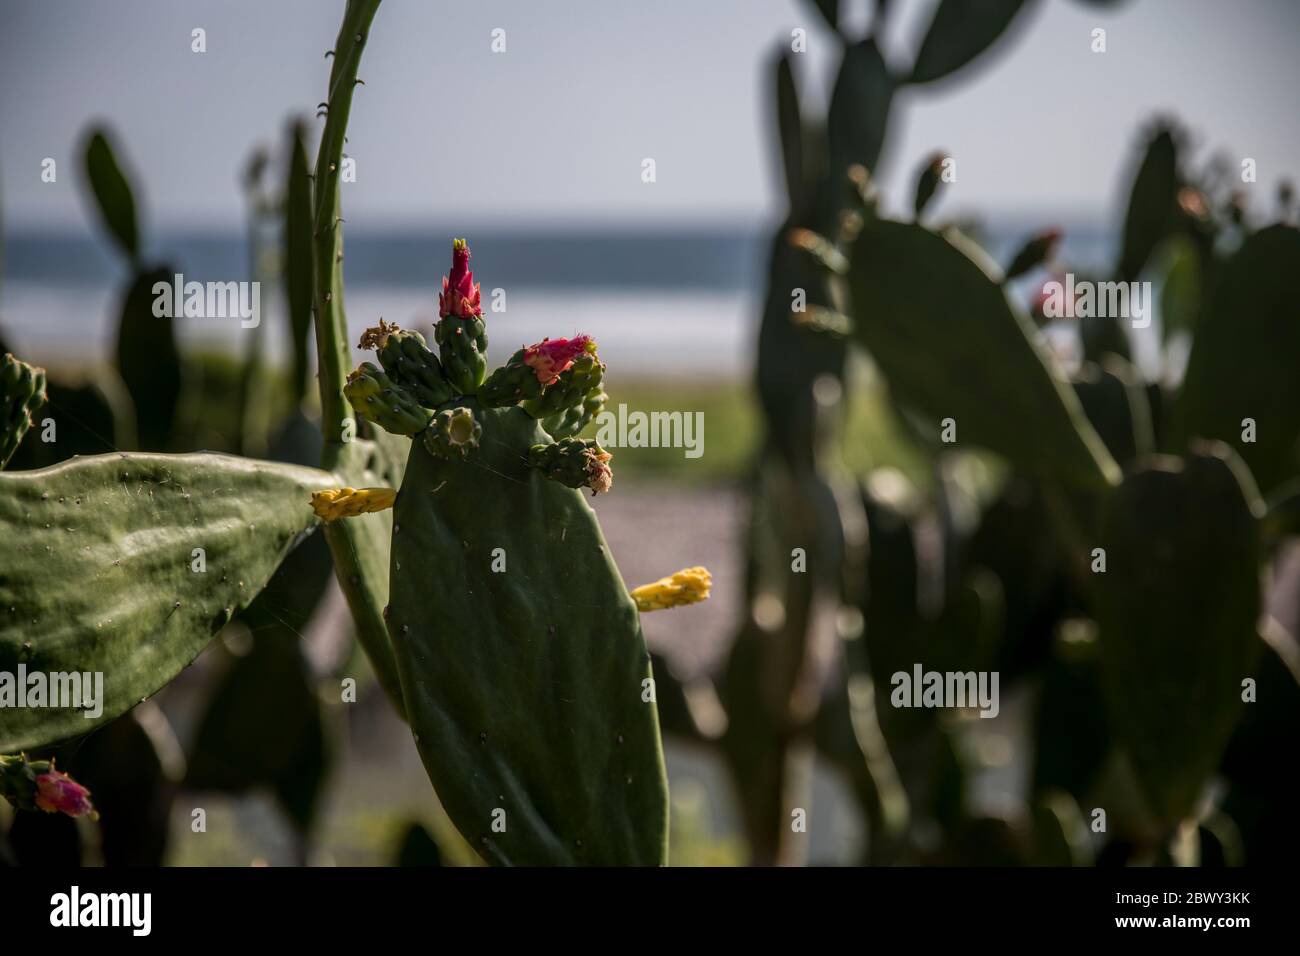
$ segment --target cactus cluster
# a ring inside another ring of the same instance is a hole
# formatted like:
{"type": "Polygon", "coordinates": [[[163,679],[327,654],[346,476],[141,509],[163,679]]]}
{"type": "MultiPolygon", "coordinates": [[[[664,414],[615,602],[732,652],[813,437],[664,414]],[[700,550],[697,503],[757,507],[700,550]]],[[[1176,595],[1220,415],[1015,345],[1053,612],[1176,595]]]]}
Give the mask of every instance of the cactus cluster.
{"type": "MultiPolygon", "coordinates": [[[[359,343],[375,357],[354,369],[344,329],[339,169],[357,71],[379,0],[349,0],[336,43],[314,176],[295,126],[286,208],[287,274],[294,347],[293,406],[266,462],[211,453],[90,455],[0,476],[0,671],[105,672],[103,711],[94,718],[68,708],[14,708],[0,728],[0,793],[29,819],[103,816],[106,861],[158,860],[175,785],[235,792],[268,785],[303,834],[315,819],[330,753],[326,719],[295,629],[319,603],[332,564],[380,686],[408,725],[442,807],[469,847],[493,864],[662,864],[667,860],[668,798],[660,728],[719,745],[737,787],[753,862],[796,862],[800,841],[786,811],[811,785],[794,756],[811,746],[844,775],[867,823],[869,863],[1286,862],[1296,850],[1290,808],[1272,773],[1300,730],[1300,645],[1270,613],[1263,586],[1300,524],[1300,339],[1290,287],[1300,256],[1287,190],[1277,221],[1261,225],[1213,169],[1193,169],[1184,135],[1166,122],[1149,131],[1130,191],[1111,280],[1161,279],[1161,376],[1143,376],[1121,315],[1083,316],[1072,331],[1079,364],[1069,369],[1044,345],[1046,287],[1023,303],[1023,282],[1064,270],[1060,230],[1037,231],[1000,267],[962,228],[926,218],[945,180],[941,153],[921,162],[908,214],[891,219],[873,185],[898,93],[962,70],[1005,32],[1023,4],[941,1],[910,68],[879,50],[890,5],[879,4],[870,37],[854,42],[840,34],[836,2],[816,3],[845,49],[824,123],[801,114],[790,56],[776,63],[777,122],[791,212],[774,238],[755,378],[766,431],[753,476],[743,619],[720,680],[682,684],[647,652],[639,615],[707,599],[712,576],[693,566],[632,590],[624,584],[587,497],[611,490],[612,454],[582,433],[605,405],[604,366],[591,337],[542,338],[488,373],[488,326],[466,241],[454,240],[431,339],[382,320],[359,343]],[[993,816],[970,796],[981,764],[951,712],[898,704],[892,678],[921,670],[999,675],[1004,696],[1029,689],[1032,766],[1018,807],[993,816]],[[239,615],[256,635],[251,653],[230,664],[200,721],[187,772],[158,746],[160,711],[148,702],[239,615]],[[847,469],[842,451],[867,443],[845,416],[860,355],[870,357],[917,469],[847,469]],[[321,430],[297,408],[307,379],[306,333],[315,317],[321,430]],[[1180,378],[1177,340],[1191,348],[1180,378]]],[[[93,407],[149,448],[186,444],[174,414],[182,377],[170,325],[144,321],[153,276],[143,267],[132,190],[102,133],[88,143],[86,173],[110,234],[134,265],[117,349],[129,419],[98,390],[81,406],[71,388],[50,399],[56,411],[93,407]]],[[[45,396],[44,372],[6,355],[0,369],[0,469],[13,459],[45,396]]],[[[250,432],[256,393],[247,387],[239,427],[250,432]]]]}
{"type": "Polygon", "coordinates": [[[603,366],[590,336],[546,340],[518,349],[504,365],[487,375],[487,332],[467,242],[454,241],[450,274],[443,279],[432,352],[422,336],[384,321],[362,334],[360,347],[374,349],[380,367],[365,362],[349,377],[344,393],[359,417],[411,442],[400,488],[317,492],[313,507],[327,522],[392,505],[391,561],[384,617],[410,724],[440,799],[462,834],[490,861],[505,863],[663,863],[666,850],[666,787],[652,675],[637,613],[707,598],[708,573],[699,568],[678,574],[682,580],[630,591],[622,584],[592,511],[577,491],[606,492],[612,486],[611,453],[577,433],[604,404],[603,366]]]}
{"type": "Polygon", "coordinates": [[[383,321],[363,333],[358,347],[375,351],[380,367],[366,361],[350,374],[344,392],[358,415],[392,434],[419,440],[431,456],[451,460],[467,460],[484,439],[484,424],[497,418],[488,410],[514,409],[539,422],[548,440],[520,450],[524,460],[543,475],[572,488],[589,488],[593,494],[609,490],[612,483],[611,454],[591,441],[573,437],[603,409],[606,398],[602,386],[605,367],[598,357],[596,342],[583,334],[570,339],[547,339],[517,350],[504,365],[487,375],[487,337],[480,292],[469,265],[470,249],[463,239],[453,241],[451,270],[443,279],[439,303],[440,319],[433,328],[437,354],[428,348],[422,335],[383,321]]]}
{"type": "MultiPolygon", "coordinates": [[[[776,119],[790,210],[773,239],[767,299],[758,339],[757,384],[767,435],[752,481],[752,520],[746,555],[747,610],[723,673],[663,689],[665,732],[720,746],[741,797],[752,862],[798,861],[807,844],[787,824],[808,784],[786,759],[793,747],[814,745],[851,786],[870,834],[864,862],[1055,864],[1286,860],[1296,841],[1277,839],[1289,811],[1261,773],[1300,714],[1300,650],[1275,619],[1261,616],[1261,582],[1297,521],[1300,480],[1295,364],[1300,352],[1287,278],[1300,262],[1300,233],[1284,221],[1256,228],[1222,170],[1191,170],[1183,136],[1163,123],[1151,132],[1134,176],[1112,279],[1160,281],[1165,374],[1149,381],[1136,368],[1130,334],[1117,316],[1083,316],[1074,329],[1080,366],[1069,371],[1045,345],[1044,291],[1019,302],[1026,281],[1063,272],[1061,230],[1035,232],[999,267],[962,226],[925,221],[944,183],[944,154],[920,163],[909,216],[887,217],[872,179],[887,142],[895,93],[960,70],[1004,33],[1022,5],[940,2],[910,71],[878,50],[890,9],[880,4],[868,38],[846,44],[824,123],[802,115],[791,56],[776,62],[776,119]],[[890,677],[920,664],[935,671],[1000,674],[1002,696],[1033,688],[1031,780],[1018,807],[992,817],[970,795],[981,764],[951,712],[896,707],[890,677]],[[879,451],[847,422],[860,354],[870,358],[893,413],[889,430],[910,456],[908,475],[891,465],[851,474],[843,451],[879,451]],[[834,652],[813,610],[837,607],[834,652]],[[1192,345],[1184,378],[1174,375],[1179,338],[1192,345]]],[[[837,32],[837,4],[816,4],[837,32]]],[[[1292,194],[1284,189],[1278,205],[1287,218],[1292,194]]]]}

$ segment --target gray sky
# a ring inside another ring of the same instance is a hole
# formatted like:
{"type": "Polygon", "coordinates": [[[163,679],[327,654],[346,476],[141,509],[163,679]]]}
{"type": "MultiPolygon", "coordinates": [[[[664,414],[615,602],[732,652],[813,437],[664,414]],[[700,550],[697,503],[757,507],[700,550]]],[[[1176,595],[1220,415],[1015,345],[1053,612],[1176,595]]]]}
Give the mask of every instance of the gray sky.
{"type": "MultiPolygon", "coordinates": [[[[821,100],[837,49],[810,5],[793,0],[385,0],[366,51],[349,134],[359,176],[342,197],[352,228],[415,225],[468,215],[511,223],[557,220],[655,225],[686,222],[752,224],[779,212],[766,98],[770,52],[797,26],[809,29],[810,49],[800,62],[806,100],[821,100]],[[657,183],[641,183],[642,158],[656,159],[657,183]],[[491,53],[491,30],[506,30],[507,53],[491,53]]],[[[958,181],[943,200],[948,207],[996,212],[1112,212],[1140,123],[1157,111],[1175,112],[1189,125],[1204,149],[1223,148],[1235,163],[1253,156],[1267,203],[1278,178],[1300,172],[1300,126],[1295,116],[1298,3],[1281,0],[1134,0],[1105,8],[1068,0],[1040,0],[989,66],[949,84],[906,93],[897,100],[892,145],[880,173],[895,201],[910,192],[913,167],[938,147],[958,158],[958,181]],[[1089,51],[1092,28],[1107,29],[1107,53],[1089,51]]],[[[338,29],[342,0],[0,0],[0,185],[6,229],[84,227],[76,148],[90,118],[109,120],[145,194],[147,222],[173,228],[235,227],[242,216],[237,175],[255,141],[279,141],[286,117],[324,100],[328,63],[322,58],[338,29]],[[58,183],[39,181],[43,157],[58,161],[58,183]],[[206,29],[207,53],[191,53],[190,31],[206,29]]],[[[890,36],[894,60],[908,61],[932,4],[924,0],[897,0],[900,15],[890,36]]]]}

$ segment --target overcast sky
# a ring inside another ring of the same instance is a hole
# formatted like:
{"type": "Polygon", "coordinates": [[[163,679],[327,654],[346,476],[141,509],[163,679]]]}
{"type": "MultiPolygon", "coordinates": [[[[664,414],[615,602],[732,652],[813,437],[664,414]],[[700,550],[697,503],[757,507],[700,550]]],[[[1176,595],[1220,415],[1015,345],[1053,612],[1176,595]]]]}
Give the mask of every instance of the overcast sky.
{"type": "MultiPolygon", "coordinates": [[[[342,200],[352,228],[416,225],[468,215],[511,223],[554,220],[659,225],[675,222],[752,225],[779,212],[766,97],[771,52],[796,26],[809,29],[809,50],[799,64],[810,106],[825,95],[825,76],[839,52],[810,5],[791,0],[385,0],[365,53],[349,134],[358,176],[342,200]],[[656,160],[657,183],[641,183],[641,160],[656,160]],[[505,29],[506,53],[490,51],[492,29],[505,29]]],[[[1292,0],[1129,0],[1108,8],[1070,0],[1039,0],[985,68],[949,84],[906,93],[897,100],[892,145],[880,172],[894,197],[910,192],[913,166],[936,147],[958,157],[958,181],[944,201],[953,209],[1111,213],[1142,122],[1159,110],[1182,116],[1204,146],[1258,161],[1260,191],[1300,168],[1300,129],[1295,108],[1300,5],[1292,0]],[[1089,51],[1092,28],[1107,29],[1107,53],[1089,51]]],[[[92,117],[110,122],[143,189],[149,222],[181,228],[235,227],[242,216],[237,175],[255,142],[278,140],[290,113],[310,113],[324,96],[331,47],[343,6],[342,0],[0,0],[0,192],[6,229],[84,227],[77,153],[81,132],[92,117]],[[57,183],[39,180],[44,157],[57,160],[57,183]],[[207,53],[191,53],[191,30],[206,30],[207,53]]],[[[901,14],[889,37],[894,61],[907,63],[932,5],[928,0],[896,0],[901,14]]]]}

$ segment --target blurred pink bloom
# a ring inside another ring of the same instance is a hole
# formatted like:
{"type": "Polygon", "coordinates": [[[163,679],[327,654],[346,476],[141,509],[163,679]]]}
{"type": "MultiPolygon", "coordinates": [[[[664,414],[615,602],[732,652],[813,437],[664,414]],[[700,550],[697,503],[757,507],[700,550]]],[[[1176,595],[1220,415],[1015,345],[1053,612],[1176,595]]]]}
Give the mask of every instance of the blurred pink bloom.
{"type": "Polygon", "coordinates": [[[585,353],[596,354],[596,343],[589,336],[579,335],[571,339],[545,339],[541,342],[526,348],[523,360],[525,364],[533,368],[540,383],[545,386],[550,384],[572,365],[575,359],[585,353]]]}

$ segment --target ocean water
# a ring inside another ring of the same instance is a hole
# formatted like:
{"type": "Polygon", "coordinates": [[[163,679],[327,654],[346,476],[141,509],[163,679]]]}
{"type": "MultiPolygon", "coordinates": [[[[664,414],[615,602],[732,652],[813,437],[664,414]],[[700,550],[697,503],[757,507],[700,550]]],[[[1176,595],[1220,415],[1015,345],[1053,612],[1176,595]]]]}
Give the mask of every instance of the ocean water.
{"type": "MultiPolygon", "coordinates": [[[[482,285],[493,361],[501,361],[517,348],[548,336],[593,335],[609,368],[628,374],[737,377],[748,373],[756,337],[770,237],[757,229],[643,233],[571,229],[517,234],[475,233],[473,267],[482,285]]],[[[6,236],[0,291],[0,334],[29,360],[48,365],[101,361],[111,356],[126,271],[111,251],[88,235],[18,234],[6,236]]],[[[429,231],[347,235],[345,306],[353,339],[380,318],[429,333],[436,316],[437,290],[449,259],[444,229],[429,231]]],[[[240,281],[252,278],[247,238],[237,234],[158,236],[144,259],[182,273],[186,281],[240,281]]],[[[222,348],[241,354],[256,340],[273,362],[287,355],[287,327],[281,286],[273,281],[262,286],[261,307],[264,332],[258,339],[235,318],[185,318],[177,321],[178,334],[185,348],[222,348]]],[[[1114,244],[1106,233],[1078,227],[1068,231],[1063,254],[1080,269],[1103,267],[1114,244]]],[[[1008,224],[988,231],[983,241],[995,258],[1004,262],[1032,229],[1008,224]]]]}

